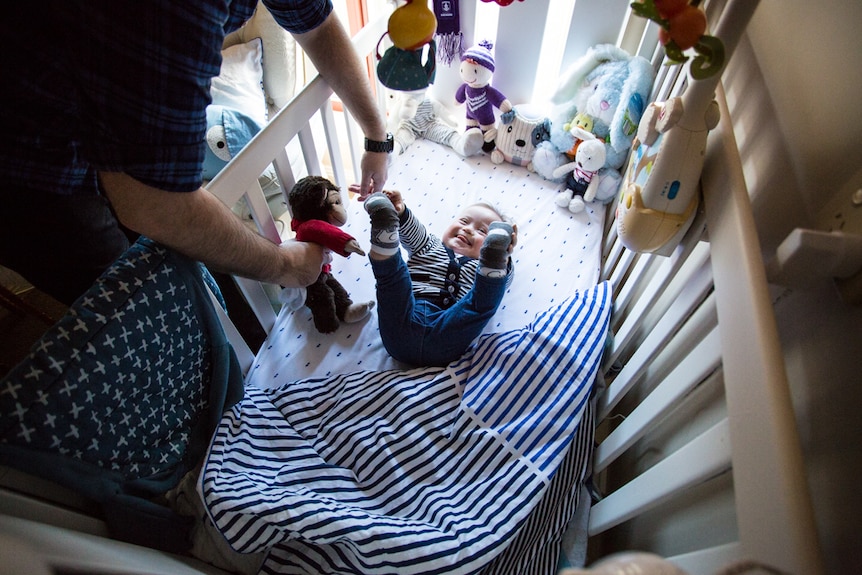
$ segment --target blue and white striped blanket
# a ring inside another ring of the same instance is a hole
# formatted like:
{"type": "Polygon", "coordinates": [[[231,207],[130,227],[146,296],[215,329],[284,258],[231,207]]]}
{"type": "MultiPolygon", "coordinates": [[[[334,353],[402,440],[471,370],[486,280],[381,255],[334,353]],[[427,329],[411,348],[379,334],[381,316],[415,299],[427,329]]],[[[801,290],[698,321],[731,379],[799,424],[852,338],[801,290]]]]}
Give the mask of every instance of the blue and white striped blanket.
{"type": "Polygon", "coordinates": [[[611,288],[605,281],[538,315],[526,328],[482,336],[459,361],[445,368],[361,372],[292,382],[273,389],[248,388],[244,399],[223,416],[202,471],[199,487],[212,520],[234,549],[242,553],[268,551],[262,573],[554,573],[559,549],[559,537],[575,508],[578,487],[591,449],[592,425],[588,402],[602,353],[611,307],[611,288]]]}

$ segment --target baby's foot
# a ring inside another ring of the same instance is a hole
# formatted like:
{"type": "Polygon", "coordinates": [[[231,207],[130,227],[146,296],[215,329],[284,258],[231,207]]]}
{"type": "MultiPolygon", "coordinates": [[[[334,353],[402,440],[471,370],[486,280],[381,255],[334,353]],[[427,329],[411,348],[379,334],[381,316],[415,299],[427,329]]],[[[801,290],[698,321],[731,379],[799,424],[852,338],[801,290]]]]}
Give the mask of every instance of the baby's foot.
{"type": "Polygon", "coordinates": [[[376,302],[372,300],[360,303],[354,303],[349,306],[345,312],[343,320],[346,323],[355,323],[363,319],[368,316],[370,312],[375,306],[376,302]]]}
{"type": "Polygon", "coordinates": [[[364,208],[369,213],[371,221],[371,246],[370,251],[385,256],[392,256],[400,250],[399,219],[392,203],[385,194],[378,192],[369,196],[364,202],[364,208]]]}
{"type": "Polygon", "coordinates": [[[510,224],[500,221],[491,224],[480,251],[479,266],[479,273],[488,277],[503,277],[507,275],[509,258],[508,249],[512,241],[513,228],[510,224]]]}

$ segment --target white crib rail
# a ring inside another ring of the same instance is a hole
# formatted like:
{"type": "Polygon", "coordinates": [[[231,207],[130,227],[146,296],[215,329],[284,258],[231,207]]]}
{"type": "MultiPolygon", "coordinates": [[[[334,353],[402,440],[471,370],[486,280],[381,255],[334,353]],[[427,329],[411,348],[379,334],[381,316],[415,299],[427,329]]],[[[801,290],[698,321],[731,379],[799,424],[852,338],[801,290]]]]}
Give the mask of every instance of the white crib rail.
{"type": "MultiPolygon", "coordinates": [[[[616,341],[604,364],[609,386],[599,401],[599,418],[603,420],[593,466],[601,488],[608,494],[591,509],[589,530],[604,552],[654,543],[661,554],[670,549],[674,560],[689,573],[712,573],[734,561],[751,560],[794,574],[822,573],[822,564],[786,375],[750,204],[728,110],[720,86],[717,93],[722,122],[710,135],[702,181],[703,208],[684,241],[670,257],[633,254],[620,245],[614,233],[608,235],[603,273],[614,285],[616,307],[612,325],[616,341]],[[671,533],[682,542],[666,543],[661,533],[671,533]],[[684,535],[667,524],[668,520],[687,527],[684,535]]],[[[655,86],[658,99],[681,90],[672,70],[664,70],[655,86]]]]}
{"type": "MultiPolygon", "coordinates": [[[[810,504],[792,404],[756,230],[735,139],[729,121],[724,121],[707,151],[714,160],[703,172],[704,187],[713,192],[705,195],[705,208],[708,215],[718,312],[721,319],[725,380],[731,443],[746,446],[733,452],[734,475],[740,534],[744,553],[757,553],[765,560],[800,573],[817,573],[820,567],[812,509],[810,504]]],[[[723,92],[718,93],[723,118],[730,118],[723,92]]]]}

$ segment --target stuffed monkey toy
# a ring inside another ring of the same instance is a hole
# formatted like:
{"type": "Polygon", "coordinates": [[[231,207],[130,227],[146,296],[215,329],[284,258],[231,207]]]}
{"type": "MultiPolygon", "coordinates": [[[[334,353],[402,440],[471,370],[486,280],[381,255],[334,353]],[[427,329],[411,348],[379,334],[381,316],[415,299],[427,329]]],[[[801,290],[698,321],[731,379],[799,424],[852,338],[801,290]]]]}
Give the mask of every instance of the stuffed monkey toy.
{"type": "MultiPolygon", "coordinates": [[[[320,244],[344,257],[348,257],[352,253],[365,255],[357,240],[339,228],[347,222],[347,211],[342,202],[340,189],[327,179],[320,176],[308,176],[298,181],[287,195],[292,217],[291,228],[296,234],[296,239],[320,244]]],[[[325,264],[316,282],[307,286],[305,304],[311,311],[316,329],[322,333],[332,333],[339,327],[340,322],[353,323],[365,318],[375,304],[374,300],[355,305],[345,289],[331,273],[331,264],[325,264]]]]}

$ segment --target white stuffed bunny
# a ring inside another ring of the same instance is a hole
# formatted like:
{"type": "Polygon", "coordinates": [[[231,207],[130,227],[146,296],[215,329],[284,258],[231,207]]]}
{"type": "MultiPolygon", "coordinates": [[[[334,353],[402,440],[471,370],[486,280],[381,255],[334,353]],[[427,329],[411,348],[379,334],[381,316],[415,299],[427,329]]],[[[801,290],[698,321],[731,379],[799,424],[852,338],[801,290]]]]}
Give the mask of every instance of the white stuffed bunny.
{"type": "MultiPolygon", "coordinates": [[[[565,187],[557,196],[555,200],[556,204],[561,207],[566,207],[573,213],[579,213],[585,209],[585,203],[595,199],[600,179],[596,173],[605,165],[606,154],[604,142],[593,137],[581,141],[577,148],[574,161],[563,165],[554,170],[553,175],[556,179],[565,176],[565,187]]],[[[583,135],[589,135],[585,131],[583,135]]]]}

